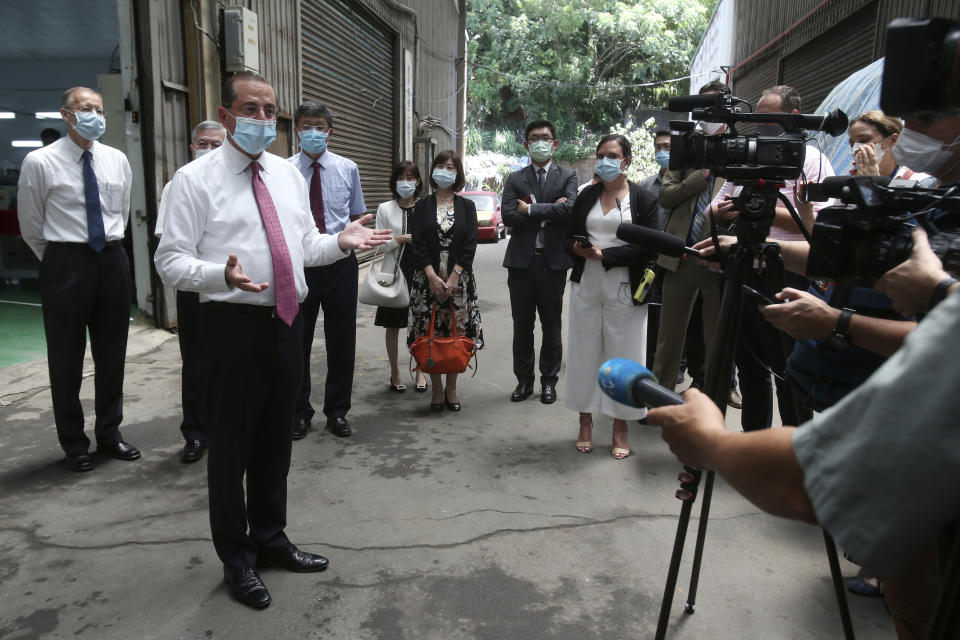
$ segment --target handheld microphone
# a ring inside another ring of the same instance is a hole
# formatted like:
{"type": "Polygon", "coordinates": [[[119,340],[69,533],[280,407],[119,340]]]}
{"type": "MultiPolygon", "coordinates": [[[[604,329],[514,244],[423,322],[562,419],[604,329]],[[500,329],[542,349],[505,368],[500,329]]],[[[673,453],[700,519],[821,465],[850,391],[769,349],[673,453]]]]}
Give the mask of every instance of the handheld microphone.
{"type": "Polygon", "coordinates": [[[685,245],[684,240],[664,232],[640,225],[628,223],[621,223],[618,227],[616,234],[617,238],[652,250],[659,254],[671,257],[679,257],[685,253],[700,258],[700,252],[685,245]]]}
{"type": "Polygon", "coordinates": [[[602,391],[617,402],[634,407],[657,407],[667,405],[685,404],[682,396],[659,385],[654,374],[637,362],[623,358],[613,358],[602,364],[598,372],[598,383],[602,391]]]}

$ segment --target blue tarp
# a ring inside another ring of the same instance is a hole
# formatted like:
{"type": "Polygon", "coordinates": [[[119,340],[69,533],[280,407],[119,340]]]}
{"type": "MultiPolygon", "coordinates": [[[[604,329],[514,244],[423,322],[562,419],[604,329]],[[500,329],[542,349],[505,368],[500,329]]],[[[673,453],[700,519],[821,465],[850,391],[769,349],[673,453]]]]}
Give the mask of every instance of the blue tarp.
{"type": "MultiPolygon", "coordinates": [[[[867,111],[880,109],[880,96],[884,59],[882,58],[851,75],[834,87],[814,113],[823,114],[838,108],[845,112],[850,119],[867,111]]],[[[847,132],[835,138],[822,132],[813,137],[819,140],[819,148],[829,159],[833,166],[836,175],[847,175],[853,164],[847,132]]]]}

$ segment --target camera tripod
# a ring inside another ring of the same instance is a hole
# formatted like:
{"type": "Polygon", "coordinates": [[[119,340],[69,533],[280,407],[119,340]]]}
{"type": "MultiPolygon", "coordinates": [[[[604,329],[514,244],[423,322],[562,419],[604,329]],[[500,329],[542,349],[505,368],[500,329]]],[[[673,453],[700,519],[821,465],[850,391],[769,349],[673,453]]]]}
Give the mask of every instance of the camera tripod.
{"type": "MultiPolygon", "coordinates": [[[[783,289],[784,267],[778,244],[765,241],[773,221],[777,199],[784,203],[801,231],[806,231],[792,204],[779,190],[784,184],[756,179],[756,181],[737,181],[743,188],[737,200],[737,241],[726,257],[725,282],[717,331],[705,376],[704,391],[725,416],[730,379],[744,305],[747,301],[742,286],[764,279],[777,290],[783,289]]],[[[682,503],[655,639],[665,639],[691,512],[704,471],[686,465],[679,475],[680,488],[675,495],[682,503]]],[[[687,601],[683,611],[691,615],[694,611],[715,475],[713,471],[707,471],[703,488],[703,496],[687,601]]],[[[854,636],[835,544],[824,529],[824,538],[845,639],[853,640],[854,636]]],[[[714,241],[718,245],[716,227],[711,224],[714,241]]]]}

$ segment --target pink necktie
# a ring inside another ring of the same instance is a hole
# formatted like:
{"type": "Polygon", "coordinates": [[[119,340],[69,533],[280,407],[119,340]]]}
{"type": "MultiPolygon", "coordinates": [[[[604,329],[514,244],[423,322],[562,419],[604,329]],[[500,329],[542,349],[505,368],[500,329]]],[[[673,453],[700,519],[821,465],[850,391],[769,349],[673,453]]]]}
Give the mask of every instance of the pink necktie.
{"type": "Polygon", "coordinates": [[[315,160],[312,164],[313,172],[310,183],[309,193],[311,209],[316,225],[320,233],[326,233],[324,204],[323,203],[320,165],[315,160]]]}
{"type": "Polygon", "coordinates": [[[272,258],[277,313],[281,320],[290,327],[299,310],[299,305],[290,255],[279,219],[269,191],[259,175],[260,167],[259,163],[255,161],[250,164],[252,176],[252,183],[254,195],[267,236],[272,258]]]}

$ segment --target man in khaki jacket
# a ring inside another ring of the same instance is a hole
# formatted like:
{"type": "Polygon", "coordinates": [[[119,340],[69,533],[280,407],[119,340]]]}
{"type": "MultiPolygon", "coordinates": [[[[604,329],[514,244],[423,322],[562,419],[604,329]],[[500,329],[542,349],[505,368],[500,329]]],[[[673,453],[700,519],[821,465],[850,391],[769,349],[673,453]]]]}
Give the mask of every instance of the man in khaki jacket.
{"type": "MultiPolygon", "coordinates": [[[[719,316],[723,274],[713,272],[693,259],[676,258],[660,255],[657,263],[665,270],[663,279],[661,317],[653,372],[661,384],[671,389],[675,386],[683,349],[684,340],[691,313],[698,295],[702,295],[704,343],[708,360],[712,349],[719,316]]],[[[688,246],[710,235],[710,202],[724,184],[724,179],[711,175],[708,170],[665,171],[662,181],[659,200],[661,206],[671,211],[664,231],[684,240],[688,246]]],[[[700,95],[729,92],[729,88],[716,80],[701,88],[700,95]]],[[[700,123],[705,133],[715,135],[723,132],[725,125],[716,123],[700,123]]]]}

